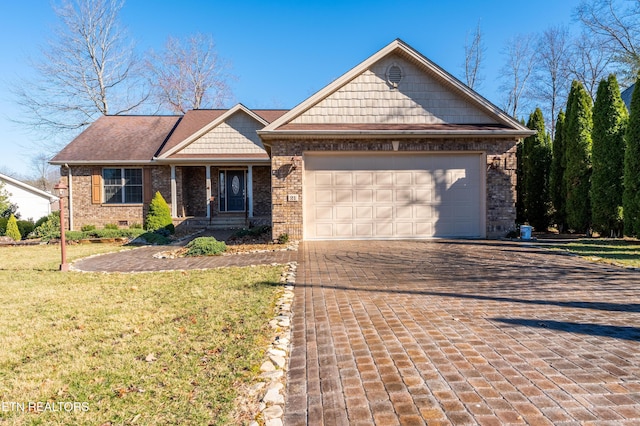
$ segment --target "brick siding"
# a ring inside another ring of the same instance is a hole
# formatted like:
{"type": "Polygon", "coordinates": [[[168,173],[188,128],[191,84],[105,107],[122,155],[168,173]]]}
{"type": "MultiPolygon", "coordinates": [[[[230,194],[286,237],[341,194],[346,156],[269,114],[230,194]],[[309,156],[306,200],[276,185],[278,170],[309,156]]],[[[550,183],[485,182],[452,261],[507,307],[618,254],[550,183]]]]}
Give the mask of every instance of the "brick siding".
{"type": "MultiPolygon", "coordinates": [[[[90,166],[84,167],[72,166],[73,227],[76,231],[87,225],[94,225],[101,228],[110,223],[126,222],[130,225],[135,223],[142,224],[148,209],[148,204],[91,204],[91,182],[93,170],[101,166],[90,166]]],[[[186,215],[195,216],[206,216],[206,178],[204,166],[177,166],[176,171],[176,177],[177,185],[176,192],[178,216],[186,215]]],[[[271,182],[269,166],[253,166],[254,187],[254,216],[268,217],[271,215],[271,182]]],[[[151,186],[152,194],[158,191],[171,207],[171,170],[169,165],[146,167],[151,169],[151,186]]],[[[211,167],[211,191],[216,200],[213,211],[214,217],[219,214],[218,191],[219,174],[220,168],[211,167]]],[[[61,168],[61,178],[63,183],[68,184],[67,168],[61,168]]],[[[65,200],[65,211],[67,219],[69,213],[67,200],[65,200]]]]}
{"type": "MultiPolygon", "coordinates": [[[[99,228],[103,228],[105,224],[117,223],[125,220],[129,225],[134,223],[143,224],[144,216],[147,207],[142,204],[92,204],[91,192],[92,188],[91,186],[92,174],[95,167],[85,167],[71,166],[72,181],[71,196],[72,196],[73,230],[79,230],[86,225],[94,225],[99,228]]],[[[68,178],[66,169],[62,169],[62,181],[68,185],[68,178]]],[[[68,218],[68,200],[65,200],[66,208],[68,218]]]]}
{"type": "MultiPolygon", "coordinates": [[[[313,151],[339,152],[392,151],[391,141],[377,140],[295,140],[279,141],[275,140],[271,142],[272,154],[272,218],[274,239],[285,232],[291,239],[303,239],[303,178],[304,166],[302,156],[304,152],[313,151]],[[297,195],[297,201],[289,201],[288,195],[297,195]]],[[[486,233],[488,238],[497,238],[502,237],[515,227],[516,140],[502,139],[420,139],[410,140],[402,139],[399,151],[440,152],[486,152],[487,158],[486,189],[486,233]],[[497,156],[501,165],[496,169],[489,167],[497,156]]]]}
{"type": "Polygon", "coordinates": [[[266,217],[271,216],[271,203],[272,199],[271,190],[271,168],[268,166],[253,166],[253,198],[254,216],[266,217]]]}

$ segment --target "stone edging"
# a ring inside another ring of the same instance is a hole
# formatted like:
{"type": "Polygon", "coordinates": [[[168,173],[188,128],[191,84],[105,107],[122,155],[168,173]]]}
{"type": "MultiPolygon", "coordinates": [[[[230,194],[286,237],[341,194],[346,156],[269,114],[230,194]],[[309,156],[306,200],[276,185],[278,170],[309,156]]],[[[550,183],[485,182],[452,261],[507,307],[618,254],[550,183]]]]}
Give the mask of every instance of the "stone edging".
{"type": "Polygon", "coordinates": [[[289,359],[291,339],[291,332],[292,304],[294,296],[294,289],[297,267],[297,262],[291,262],[287,264],[287,268],[281,275],[280,282],[284,284],[284,294],[276,301],[276,317],[268,323],[276,331],[276,335],[266,352],[267,358],[261,366],[260,380],[253,388],[257,394],[265,393],[260,400],[259,412],[250,426],[283,426],[285,395],[286,374],[289,359]]]}

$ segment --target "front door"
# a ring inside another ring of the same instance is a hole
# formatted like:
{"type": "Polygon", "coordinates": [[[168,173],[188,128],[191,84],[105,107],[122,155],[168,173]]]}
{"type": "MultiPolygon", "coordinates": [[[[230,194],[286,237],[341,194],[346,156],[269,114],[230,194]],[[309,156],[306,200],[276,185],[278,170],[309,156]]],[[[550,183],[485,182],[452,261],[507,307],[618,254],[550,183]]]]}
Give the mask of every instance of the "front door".
{"type": "Polygon", "coordinates": [[[226,186],[225,190],[226,194],[226,211],[233,212],[245,211],[245,170],[230,170],[226,172],[226,186]]]}

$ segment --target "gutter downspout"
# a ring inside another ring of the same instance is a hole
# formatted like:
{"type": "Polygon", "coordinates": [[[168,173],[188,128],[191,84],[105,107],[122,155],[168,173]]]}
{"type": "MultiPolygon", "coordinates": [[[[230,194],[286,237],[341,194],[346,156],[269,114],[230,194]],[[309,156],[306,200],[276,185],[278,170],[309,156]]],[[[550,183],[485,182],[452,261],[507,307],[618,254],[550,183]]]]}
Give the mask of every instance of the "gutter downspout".
{"type": "Polygon", "coordinates": [[[171,175],[171,212],[172,218],[177,218],[177,196],[176,173],[176,165],[170,165],[171,175]]]}
{"type": "Polygon", "coordinates": [[[68,221],[69,219],[69,230],[73,230],[74,229],[73,220],[73,195],[72,197],[73,192],[72,175],[71,168],[66,164],[64,165],[67,167],[68,173],[68,184],[69,198],[68,202],[69,216],[68,221]]]}

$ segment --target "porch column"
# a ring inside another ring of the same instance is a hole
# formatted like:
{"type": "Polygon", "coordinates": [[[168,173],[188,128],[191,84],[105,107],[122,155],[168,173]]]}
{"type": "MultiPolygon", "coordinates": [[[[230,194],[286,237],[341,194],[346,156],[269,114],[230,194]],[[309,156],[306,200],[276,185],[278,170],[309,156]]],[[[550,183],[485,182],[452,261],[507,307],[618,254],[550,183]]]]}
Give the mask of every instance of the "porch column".
{"type": "Polygon", "coordinates": [[[208,165],[205,167],[206,173],[206,188],[207,216],[205,217],[210,218],[212,215],[212,205],[211,200],[212,192],[211,171],[211,167],[212,166],[208,165]]]}
{"type": "Polygon", "coordinates": [[[247,182],[247,195],[249,198],[248,212],[248,216],[252,218],[253,216],[253,180],[252,165],[248,165],[247,182]]]}
{"type": "Polygon", "coordinates": [[[175,164],[170,166],[171,170],[171,214],[173,218],[177,218],[177,196],[176,173],[176,168],[175,164]]]}

